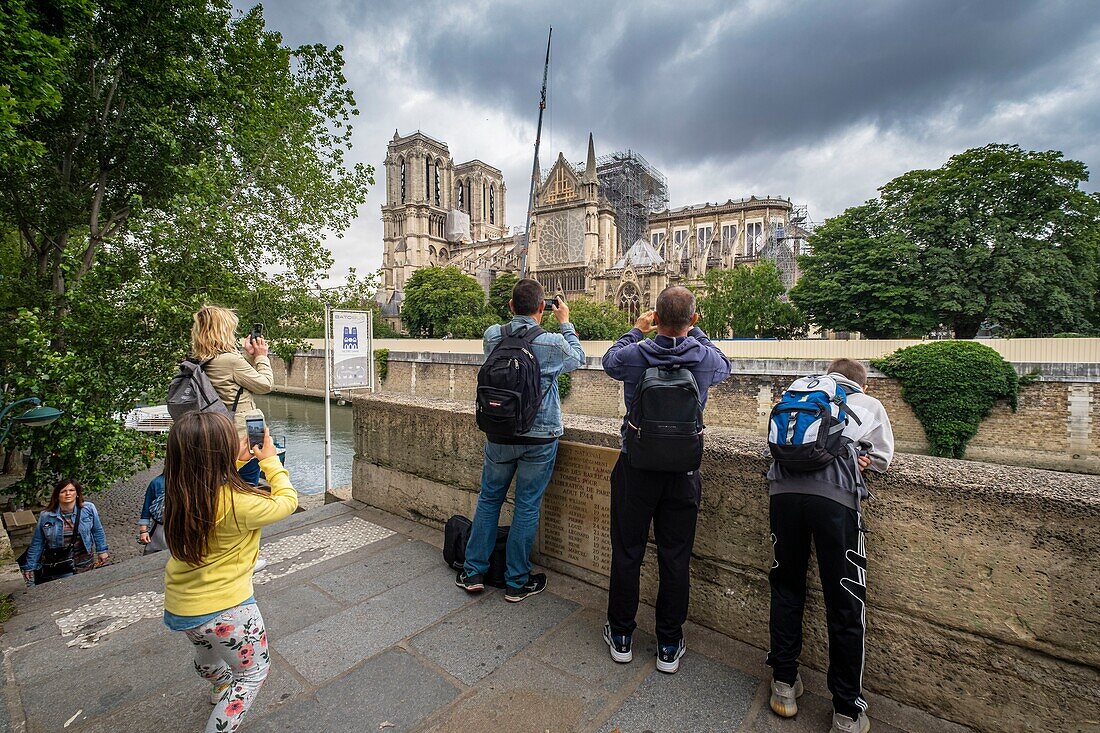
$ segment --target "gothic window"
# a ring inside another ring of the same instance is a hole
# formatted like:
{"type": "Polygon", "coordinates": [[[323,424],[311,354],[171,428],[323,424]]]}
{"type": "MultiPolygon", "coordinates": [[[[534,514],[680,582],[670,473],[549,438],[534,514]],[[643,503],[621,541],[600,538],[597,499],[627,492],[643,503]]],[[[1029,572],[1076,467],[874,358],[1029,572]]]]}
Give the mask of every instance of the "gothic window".
{"type": "Polygon", "coordinates": [[[441,203],[440,180],[440,176],[441,160],[437,158],[435,164],[435,175],[434,179],[435,183],[435,205],[439,207],[441,203]]]}
{"type": "Polygon", "coordinates": [[[666,232],[662,231],[658,232],[651,233],[651,244],[654,250],[663,257],[667,257],[664,249],[666,241],[666,232]]]}
{"type": "Polygon", "coordinates": [[[755,256],[762,244],[763,222],[751,222],[746,225],[744,255],[750,257],[755,256]]]}
{"type": "Polygon", "coordinates": [[[467,179],[466,186],[466,214],[472,214],[472,193],[471,182],[467,179]]]}
{"type": "Polygon", "coordinates": [[[678,229],[674,231],[673,249],[669,254],[671,255],[665,259],[680,258],[684,253],[684,249],[686,245],[688,237],[688,229],[678,229]]]}
{"type": "Polygon", "coordinates": [[[547,204],[551,204],[566,201],[573,200],[576,196],[575,188],[571,178],[567,173],[563,165],[556,170],[545,200],[547,204]]]}
{"type": "Polygon", "coordinates": [[[721,231],[721,247],[723,256],[729,255],[734,251],[737,238],[737,224],[730,224],[728,225],[723,225],[721,231]]]}
{"type": "Polygon", "coordinates": [[[696,251],[701,257],[705,252],[708,256],[712,256],[709,251],[709,247],[713,234],[713,226],[702,226],[697,228],[697,234],[696,251]]]}
{"type": "Polygon", "coordinates": [[[583,262],[584,223],[584,212],[579,208],[542,215],[539,219],[539,265],[550,265],[583,262]]]}
{"type": "Polygon", "coordinates": [[[487,217],[486,209],[487,199],[487,187],[483,182],[482,186],[481,209],[481,220],[484,221],[487,217]]]}
{"type": "Polygon", "coordinates": [[[401,203],[405,203],[406,199],[406,166],[404,158],[400,158],[400,199],[401,203]]]}
{"type": "Polygon", "coordinates": [[[457,208],[461,211],[465,211],[465,188],[463,182],[459,180],[457,188],[457,208]]]}
{"type": "Polygon", "coordinates": [[[445,262],[447,260],[448,254],[447,250],[445,248],[441,248],[439,251],[440,260],[445,262]]]}
{"type": "Polygon", "coordinates": [[[619,309],[627,314],[630,321],[636,321],[640,315],[641,310],[640,296],[637,287],[632,283],[625,283],[620,292],[619,305],[619,309]]]}
{"type": "Polygon", "coordinates": [[[489,224],[495,224],[495,184],[490,184],[489,193],[489,224]]]}

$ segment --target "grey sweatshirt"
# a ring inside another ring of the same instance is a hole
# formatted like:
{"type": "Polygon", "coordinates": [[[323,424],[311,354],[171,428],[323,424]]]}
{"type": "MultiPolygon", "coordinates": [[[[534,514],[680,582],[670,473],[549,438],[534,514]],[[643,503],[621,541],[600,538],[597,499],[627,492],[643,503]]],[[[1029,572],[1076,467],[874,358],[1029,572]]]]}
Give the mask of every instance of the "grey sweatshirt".
{"type": "MultiPolygon", "coordinates": [[[[856,461],[859,449],[863,451],[872,459],[867,470],[884,473],[890,465],[894,451],[894,441],[891,424],[883,405],[875,398],[861,392],[849,392],[847,404],[863,423],[848,422],[842,434],[853,441],[849,455],[820,470],[808,472],[788,471],[774,462],[767,473],[770,495],[788,493],[822,495],[857,511],[861,500],[869,495],[861,472],[856,461]]],[[[829,375],[847,389],[862,389],[859,385],[836,372],[829,375]]]]}

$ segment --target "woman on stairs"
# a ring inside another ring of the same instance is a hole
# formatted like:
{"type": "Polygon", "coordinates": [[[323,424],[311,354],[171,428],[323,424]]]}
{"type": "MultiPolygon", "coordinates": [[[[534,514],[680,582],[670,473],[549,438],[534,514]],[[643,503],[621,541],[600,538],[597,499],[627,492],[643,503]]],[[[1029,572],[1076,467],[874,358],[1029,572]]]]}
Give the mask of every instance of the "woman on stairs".
{"type": "Polygon", "coordinates": [[[266,430],[263,446],[250,450],[247,439],[239,440],[233,423],[222,414],[191,412],[177,420],[169,433],[165,470],[164,527],[170,558],[165,569],[165,599],[164,622],[171,630],[183,632],[195,649],[195,669],[211,685],[210,702],[216,706],[207,723],[206,732],[232,733],[237,730],[268,673],[269,659],[264,623],[253,594],[252,574],[258,554],[261,528],[291,515],[297,507],[297,494],[266,430]],[[272,489],[270,495],[242,481],[238,467],[254,456],[272,489]]]}

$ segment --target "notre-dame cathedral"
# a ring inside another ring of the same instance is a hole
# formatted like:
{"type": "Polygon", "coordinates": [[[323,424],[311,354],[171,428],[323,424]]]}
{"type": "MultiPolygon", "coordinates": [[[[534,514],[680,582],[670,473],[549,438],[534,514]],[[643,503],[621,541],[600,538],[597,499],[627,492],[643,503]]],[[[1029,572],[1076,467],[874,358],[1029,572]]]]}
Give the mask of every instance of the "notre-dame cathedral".
{"type": "MultiPolygon", "coordinates": [[[[535,205],[525,267],[552,294],[613,302],[632,317],[654,306],[658,293],[669,284],[698,284],[709,270],[770,259],[777,264],[788,288],[797,280],[797,256],[806,250],[806,209],[793,207],[789,198],[751,197],[670,209],[665,177],[633,150],[598,157],[590,134],[586,162],[572,165],[560,152],[552,168],[536,181],[535,205]]],[[[386,203],[381,207],[384,230],[383,278],[378,296],[384,318],[399,328],[404,285],[418,268],[451,265],[476,278],[486,290],[497,273],[522,271],[523,227],[511,231],[506,224],[506,187],[501,170],[476,159],[455,165],[446,144],[418,131],[402,137],[396,130],[386,154],[386,203]]]]}

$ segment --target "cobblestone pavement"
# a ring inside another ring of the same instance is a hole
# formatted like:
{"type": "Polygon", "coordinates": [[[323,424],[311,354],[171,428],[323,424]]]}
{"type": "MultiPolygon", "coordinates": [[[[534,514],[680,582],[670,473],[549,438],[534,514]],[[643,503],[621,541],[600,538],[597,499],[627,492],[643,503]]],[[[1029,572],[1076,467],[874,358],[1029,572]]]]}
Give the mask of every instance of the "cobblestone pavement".
{"type": "MultiPolygon", "coordinates": [[[[601,637],[606,591],[551,572],[547,592],[518,604],[506,604],[498,590],[471,597],[456,587],[440,556],[441,533],[347,501],[296,515],[265,531],[263,551],[271,564],[256,576],[256,593],[270,636],[272,670],[242,730],[253,731],[476,733],[505,732],[689,733],[697,731],[796,733],[829,730],[830,706],[821,673],[803,671],[806,688],[797,718],[782,721],[770,714],[763,652],[689,623],[686,629],[689,651],[678,674],[670,676],[655,671],[651,607],[641,607],[633,664],[613,664],[601,637]]],[[[163,553],[16,593],[18,612],[0,637],[5,680],[0,731],[107,733],[135,729],[169,733],[200,731],[210,710],[203,684],[192,671],[190,644],[161,624],[163,553]]],[[[874,694],[869,695],[875,733],[958,733],[964,729],[874,694]]],[[[128,501],[120,491],[105,507],[128,501]]]]}
{"type": "Polygon", "coordinates": [[[112,562],[117,563],[142,555],[143,547],[137,543],[137,525],[148,483],[163,470],[163,461],[159,461],[150,468],[137,473],[130,478],[119,482],[100,494],[89,497],[99,512],[106,534],[112,562]]]}

